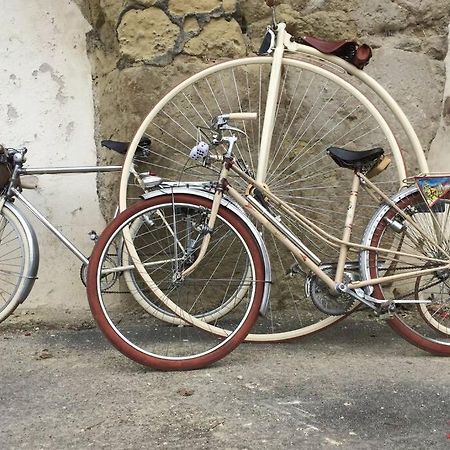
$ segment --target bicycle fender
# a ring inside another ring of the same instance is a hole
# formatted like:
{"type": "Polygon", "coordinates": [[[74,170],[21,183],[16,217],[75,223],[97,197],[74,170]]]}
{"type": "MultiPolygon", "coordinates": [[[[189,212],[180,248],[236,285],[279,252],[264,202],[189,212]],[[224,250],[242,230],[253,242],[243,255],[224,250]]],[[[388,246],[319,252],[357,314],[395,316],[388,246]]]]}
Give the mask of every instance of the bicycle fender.
{"type": "MultiPolygon", "coordinates": [[[[364,232],[361,242],[362,245],[369,246],[371,238],[379,221],[386,213],[391,207],[388,203],[383,203],[375,213],[369,221],[364,232]]],[[[413,193],[419,189],[415,186],[412,186],[397,193],[390,198],[395,205],[399,201],[413,193]]],[[[367,280],[369,276],[369,268],[364,266],[363,262],[366,256],[367,250],[360,251],[359,264],[359,268],[360,272],[361,280],[367,280]]]]}
{"type": "MultiPolygon", "coordinates": [[[[235,213],[244,222],[251,232],[258,244],[264,262],[265,274],[263,298],[260,309],[260,315],[265,316],[269,307],[270,291],[272,282],[271,265],[267,249],[261,235],[255,226],[250,220],[245,211],[229,198],[225,196],[221,200],[221,205],[235,213]]],[[[183,186],[160,185],[158,188],[147,192],[141,196],[144,199],[150,199],[162,194],[187,194],[194,195],[211,200],[213,200],[214,194],[213,192],[205,190],[204,184],[197,185],[189,183],[189,185],[183,186]]]]}
{"type": "Polygon", "coordinates": [[[9,210],[19,221],[25,232],[27,240],[23,245],[28,245],[30,256],[30,264],[27,273],[24,274],[25,282],[21,296],[21,300],[20,303],[23,303],[29,294],[37,277],[39,265],[39,246],[35,232],[28,220],[19,209],[14,206],[10,201],[6,201],[2,207],[9,210]]]}

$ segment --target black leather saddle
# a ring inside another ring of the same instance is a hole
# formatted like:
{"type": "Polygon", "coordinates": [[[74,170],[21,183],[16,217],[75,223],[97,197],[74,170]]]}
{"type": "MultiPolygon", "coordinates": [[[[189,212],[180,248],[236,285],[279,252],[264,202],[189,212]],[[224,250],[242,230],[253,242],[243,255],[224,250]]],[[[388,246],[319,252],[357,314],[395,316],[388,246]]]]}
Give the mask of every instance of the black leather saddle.
{"type": "Polygon", "coordinates": [[[355,151],[334,147],[327,148],[327,153],[334,161],[338,166],[354,170],[360,170],[363,168],[371,168],[378,159],[384,154],[384,150],[381,148],[376,148],[364,151],[355,151]]]}
{"type": "MultiPolygon", "coordinates": [[[[101,145],[107,148],[117,152],[121,154],[126,154],[129,146],[131,142],[124,142],[109,140],[102,140],[101,145]]],[[[150,138],[145,137],[140,140],[138,145],[138,149],[149,149],[151,142],[150,138]]]]}

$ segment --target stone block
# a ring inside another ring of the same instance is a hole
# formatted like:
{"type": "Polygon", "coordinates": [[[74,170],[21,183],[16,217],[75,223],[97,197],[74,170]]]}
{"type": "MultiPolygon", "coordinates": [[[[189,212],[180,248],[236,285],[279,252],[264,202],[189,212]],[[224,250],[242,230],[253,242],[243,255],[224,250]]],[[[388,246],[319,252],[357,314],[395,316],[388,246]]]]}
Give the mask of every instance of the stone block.
{"type": "MultiPolygon", "coordinates": [[[[366,70],[372,76],[393,96],[407,116],[417,134],[426,153],[428,152],[431,143],[436,134],[440,122],[441,110],[440,106],[443,96],[443,88],[445,80],[444,64],[419,53],[414,53],[392,48],[383,48],[375,51],[374,56],[366,70]]],[[[411,160],[406,162],[414,170],[415,166],[413,158],[408,154],[411,160]]]]}
{"type": "Polygon", "coordinates": [[[120,47],[120,51],[123,56],[135,61],[151,61],[155,58],[160,57],[169,52],[175,46],[176,40],[180,31],[179,27],[171,22],[167,15],[160,9],[152,7],[144,10],[129,10],[123,17],[117,31],[120,47]]]}
{"type": "Polygon", "coordinates": [[[213,19],[205,26],[200,34],[189,41],[184,48],[184,52],[189,55],[198,56],[202,56],[206,58],[231,57],[246,56],[246,45],[239,24],[234,20],[228,21],[225,19],[213,19]]]}
{"type": "Polygon", "coordinates": [[[212,11],[215,9],[220,7],[222,2],[219,0],[197,0],[194,2],[189,2],[185,0],[169,0],[169,10],[172,14],[176,15],[181,16],[192,13],[207,13],[212,11]]]}
{"type": "Polygon", "coordinates": [[[237,5],[237,0],[223,0],[222,3],[223,9],[225,13],[232,13],[236,11],[237,5]]]}
{"type": "Polygon", "coordinates": [[[200,27],[196,18],[194,17],[187,17],[184,22],[183,29],[186,32],[192,33],[196,33],[200,31],[200,27]]]}

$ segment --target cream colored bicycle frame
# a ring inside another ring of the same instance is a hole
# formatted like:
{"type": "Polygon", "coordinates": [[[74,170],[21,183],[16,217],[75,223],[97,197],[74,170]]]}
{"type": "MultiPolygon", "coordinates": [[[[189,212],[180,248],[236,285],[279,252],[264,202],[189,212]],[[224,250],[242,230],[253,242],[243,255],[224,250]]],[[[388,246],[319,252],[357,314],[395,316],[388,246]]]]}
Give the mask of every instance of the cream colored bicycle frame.
{"type": "MultiPolygon", "coordinates": [[[[336,237],[329,234],[275,195],[263,184],[252,178],[232,163],[231,170],[248,183],[259,190],[268,201],[281,209],[302,227],[307,229],[320,239],[339,249],[339,257],[334,280],[330,277],[301,249],[287,237],[285,233],[278,228],[261,213],[242,195],[228,183],[227,178],[230,171],[227,167],[227,162],[224,162],[220,177],[220,182],[231,198],[272,234],[296,257],[297,261],[316,275],[334,292],[339,284],[343,283],[344,267],[349,249],[374,251],[381,254],[404,256],[440,264],[440,266],[427,269],[410,271],[400,274],[349,283],[346,287],[353,289],[380,284],[396,280],[412,278],[450,268],[450,257],[449,253],[418,228],[407,214],[397,207],[393,201],[387,196],[363,174],[355,172],[352,185],[342,239],[336,237]],[[361,182],[367,186],[367,190],[374,196],[378,195],[390,206],[394,208],[420,235],[423,240],[438,248],[447,256],[446,260],[434,258],[378,247],[373,247],[350,242],[354,213],[356,209],[357,197],[361,182]]],[[[223,195],[222,189],[218,189],[215,195],[208,223],[208,227],[213,231],[217,212],[217,207],[220,203],[223,195]]],[[[183,277],[193,272],[206,253],[209,242],[209,235],[207,235],[202,242],[198,259],[186,270],[182,273],[183,277]]]]}

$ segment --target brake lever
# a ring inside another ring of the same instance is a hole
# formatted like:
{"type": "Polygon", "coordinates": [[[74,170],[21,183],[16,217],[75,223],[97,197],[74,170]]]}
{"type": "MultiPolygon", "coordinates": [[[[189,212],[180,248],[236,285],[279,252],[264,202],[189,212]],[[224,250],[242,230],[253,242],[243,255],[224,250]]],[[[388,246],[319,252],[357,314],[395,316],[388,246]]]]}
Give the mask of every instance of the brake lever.
{"type": "Polygon", "coordinates": [[[247,137],[248,137],[247,133],[246,133],[240,129],[239,129],[235,127],[230,126],[227,124],[223,126],[222,125],[221,130],[225,130],[234,131],[242,134],[247,137]]]}

